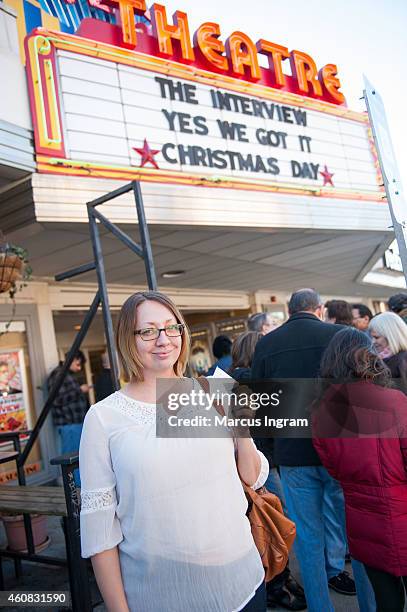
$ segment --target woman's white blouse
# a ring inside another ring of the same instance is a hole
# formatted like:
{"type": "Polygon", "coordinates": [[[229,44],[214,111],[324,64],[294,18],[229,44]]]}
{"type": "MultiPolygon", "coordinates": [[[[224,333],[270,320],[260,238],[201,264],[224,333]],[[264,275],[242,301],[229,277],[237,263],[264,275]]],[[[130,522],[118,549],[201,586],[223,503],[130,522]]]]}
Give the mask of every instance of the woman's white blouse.
{"type": "MultiPolygon", "coordinates": [[[[81,534],[82,556],[89,557],[118,545],[123,582],[129,607],[132,612],[228,612],[241,609],[249,601],[264,578],[264,570],[252,537],[249,521],[246,516],[247,503],[236,467],[233,439],[229,438],[156,438],[156,406],[135,400],[118,391],[91,407],[85,418],[80,447],[81,497],[81,534]]],[[[260,452],[261,471],[253,489],[263,486],[268,474],[268,462],[260,452]]]]}

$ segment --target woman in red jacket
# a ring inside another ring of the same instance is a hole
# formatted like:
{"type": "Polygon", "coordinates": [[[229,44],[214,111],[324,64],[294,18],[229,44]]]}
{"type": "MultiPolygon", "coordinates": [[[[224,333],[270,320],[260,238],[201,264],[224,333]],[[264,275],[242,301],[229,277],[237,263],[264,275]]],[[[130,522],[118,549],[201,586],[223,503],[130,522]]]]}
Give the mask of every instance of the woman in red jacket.
{"type": "Polygon", "coordinates": [[[335,335],[328,346],[321,362],[321,373],[324,389],[314,415],[313,424],[314,444],[323,464],[332,476],[339,481],[343,489],[345,498],[347,532],[351,556],[364,564],[375,593],[378,612],[400,612],[404,611],[405,593],[407,586],[407,397],[401,392],[391,387],[390,372],[376,352],[367,335],[353,328],[346,328],[335,335]]]}

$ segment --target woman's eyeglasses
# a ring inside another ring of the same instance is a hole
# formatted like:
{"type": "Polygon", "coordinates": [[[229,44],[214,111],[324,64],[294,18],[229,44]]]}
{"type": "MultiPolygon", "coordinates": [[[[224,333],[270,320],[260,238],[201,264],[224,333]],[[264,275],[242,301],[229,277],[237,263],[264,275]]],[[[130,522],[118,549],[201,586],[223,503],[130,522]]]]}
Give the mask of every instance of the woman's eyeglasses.
{"type": "Polygon", "coordinates": [[[166,336],[170,338],[177,337],[181,336],[184,330],[184,324],[174,324],[168,326],[164,328],[145,328],[138,330],[134,330],[134,335],[138,335],[143,341],[157,340],[162,332],[165,332],[166,336]]]}

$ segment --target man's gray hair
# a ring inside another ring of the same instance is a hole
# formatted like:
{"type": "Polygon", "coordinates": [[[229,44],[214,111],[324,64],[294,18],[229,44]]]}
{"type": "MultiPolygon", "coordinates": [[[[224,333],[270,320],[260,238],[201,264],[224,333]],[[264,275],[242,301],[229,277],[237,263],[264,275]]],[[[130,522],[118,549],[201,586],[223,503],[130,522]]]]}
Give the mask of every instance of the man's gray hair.
{"type": "Polygon", "coordinates": [[[248,319],[248,323],[247,321],[249,331],[262,332],[263,325],[267,323],[268,318],[268,314],[266,313],[260,312],[262,313],[258,313],[251,315],[248,319]]]}
{"type": "Polygon", "coordinates": [[[300,312],[306,311],[313,312],[322,305],[321,297],[315,290],[308,288],[304,288],[306,289],[301,289],[293,293],[290,299],[288,306],[289,314],[291,315],[300,312]]]}

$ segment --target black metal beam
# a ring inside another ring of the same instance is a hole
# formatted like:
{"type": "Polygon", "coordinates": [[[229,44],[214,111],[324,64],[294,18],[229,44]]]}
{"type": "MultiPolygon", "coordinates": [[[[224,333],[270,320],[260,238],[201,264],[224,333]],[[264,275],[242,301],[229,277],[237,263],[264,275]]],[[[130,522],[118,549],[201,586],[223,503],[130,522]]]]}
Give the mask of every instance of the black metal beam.
{"type": "Polygon", "coordinates": [[[56,281],[62,281],[75,276],[94,270],[96,267],[94,262],[90,262],[88,263],[58,274],[54,277],[56,281]]]}
{"type": "Polygon", "coordinates": [[[84,338],[96,313],[101,301],[99,290],[95,296],[91,305],[85,317],[65,360],[60,372],[56,379],[43,408],[33,429],[23,451],[17,460],[17,465],[24,465],[33,446],[39,434],[43,424],[51,409],[54,401],[58,393],[62,383],[75,355],[79,349],[84,338]]]}
{"type": "Polygon", "coordinates": [[[65,376],[71,364],[75,354],[79,349],[101,302],[104,322],[107,346],[111,367],[112,381],[115,389],[119,389],[119,375],[114,346],[114,336],[108,297],[100,236],[96,220],[97,219],[110,231],[129,248],[144,260],[149,290],[157,290],[157,284],[150,239],[144,209],[140,185],[137,180],[87,203],[91,238],[94,255],[94,261],[56,275],[56,280],[63,280],[96,269],[99,288],[70,350],[67,357],[41,412],[24,449],[17,461],[18,468],[23,467],[33,446],[37,439],[43,424],[50,411],[65,376]],[[133,190],[135,200],[141,240],[141,247],[128,236],[116,225],[112,223],[103,215],[95,210],[96,206],[129,192],[133,190]]]}
{"type": "Polygon", "coordinates": [[[78,452],[72,451],[61,455],[57,456],[51,459],[50,462],[51,465],[61,465],[59,466],[65,465],[74,466],[73,470],[79,466],[79,457],[78,452]]]}
{"type": "Polygon", "coordinates": [[[104,226],[122,242],[129,248],[142,258],[144,258],[143,249],[136,243],[124,232],[116,225],[111,222],[103,215],[98,211],[94,209],[92,213],[104,226]]]}
{"type": "Polygon", "coordinates": [[[80,528],[80,502],[74,476],[75,463],[66,464],[64,461],[61,466],[66,504],[67,508],[67,516],[63,518],[66,548],[69,571],[70,587],[72,602],[72,608],[73,612],[91,612],[92,608],[91,597],[86,561],[81,555],[80,528]]]}
{"type": "Polygon", "coordinates": [[[109,201],[132,190],[132,183],[129,183],[113,191],[87,203],[87,206],[94,207],[109,201]]]}
{"type": "Polygon", "coordinates": [[[106,339],[110,365],[112,383],[115,390],[120,390],[119,374],[115,350],[114,349],[114,334],[112,320],[110,310],[105,271],[100,236],[98,226],[96,222],[96,212],[89,203],[87,206],[89,219],[90,232],[96,268],[100,298],[102,309],[106,339]]]}
{"type": "Polygon", "coordinates": [[[138,181],[133,181],[132,186],[135,199],[138,219],[141,242],[144,256],[143,256],[148,283],[149,290],[157,290],[157,283],[152,252],[148,228],[146,220],[140,184],[138,181]]]}
{"type": "MultiPolygon", "coordinates": [[[[99,288],[64,363],[62,368],[52,388],[24,449],[17,461],[18,468],[23,467],[34,444],[37,439],[43,424],[50,411],[65,376],[71,364],[75,354],[79,349],[101,302],[104,322],[107,346],[111,367],[112,381],[115,389],[119,389],[119,375],[114,346],[114,335],[106,283],[106,278],[99,231],[96,218],[130,249],[143,259],[146,271],[148,286],[150,290],[157,290],[157,283],[149,234],[143,203],[140,185],[138,181],[134,181],[92,201],[87,204],[91,237],[94,255],[94,261],[67,271],[55,276],[56,280],[63,280],[96,269],[99,288]],[[132,190],[133,190],[136,206],[141,242],[141,247],[128,236],[116,225],[112,223],[103,215],[95,210],[95,206],[109,201],[132,190]]],[[[21,476],[24,480],[24,472],[21,476]]]]}
{"type": "Polygon", "coordinates": [[[17,552],[11,551],[6,549],[4,550],[2,549],[0,555],[4,557],[23,560],[26,561],[35,562],[63,567],[67,567],[68,563],[66,559],[27,553],[17,552]]]}

